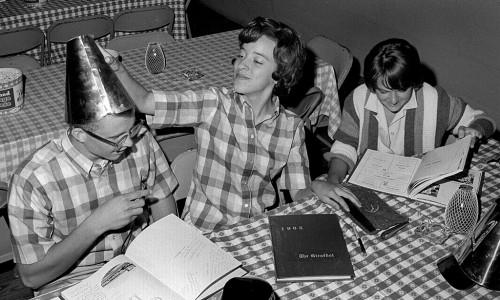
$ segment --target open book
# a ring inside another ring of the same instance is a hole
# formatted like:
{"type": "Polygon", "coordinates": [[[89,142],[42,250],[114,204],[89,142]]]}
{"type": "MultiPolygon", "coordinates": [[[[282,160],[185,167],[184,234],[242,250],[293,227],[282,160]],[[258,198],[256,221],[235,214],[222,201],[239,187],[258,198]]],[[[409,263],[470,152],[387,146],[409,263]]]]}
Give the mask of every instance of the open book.
{"type": "Polygon", "coordinates": [[[160,220],[156,221],[137,236],[128,247],[126,254],[115,257],[94,274],[77,284],[63,291],[60,295],[66,300],[82,300],[86,299],[99,300],[147,299],[168,300],[181,300],[204,299],[220,290],[229,279],[242,276],[247,273],[241,266],[240,262],[229,253],[224,251],[192,227],[173,215],[168,215],[160,220]]]}
{"type": "Polygon", "coordinates": [[[476,169],[468,169],[456,174],[436,182],[426,188],[416,195],[415,199],[428,203],[445,207],[451,199],[454,194],[459,190],[461,185],[469,185],[478,197],[481,189],[484,173],[483,171],[476,169]]]}
{"type": "Polygon", "coordinates": [[[470,147],[471,140],[471,136],[467,136],[449,145],[437,148],[424,154],[421,158],[400,156],[369,149],[364,153],[347,181],[350,183],[369,188],[378,191],[419,200],[418,194],[423,190],[432,184],[452,175],[462,172],[464,169],[470,147]]]}

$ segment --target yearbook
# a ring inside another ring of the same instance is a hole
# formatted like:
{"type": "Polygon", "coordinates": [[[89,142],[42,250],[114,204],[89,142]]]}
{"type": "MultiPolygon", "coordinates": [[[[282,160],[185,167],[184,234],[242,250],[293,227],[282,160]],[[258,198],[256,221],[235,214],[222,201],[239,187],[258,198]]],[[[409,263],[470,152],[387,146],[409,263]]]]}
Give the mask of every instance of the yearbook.
{"type": "Polygon", "coordinates": [[[333,214],[298,214],[292,215],[269,216],[270,230],[271,234],[277,282],[313,281],[350,280],[355,276],[351,260],[337,215],[333,214]]]}

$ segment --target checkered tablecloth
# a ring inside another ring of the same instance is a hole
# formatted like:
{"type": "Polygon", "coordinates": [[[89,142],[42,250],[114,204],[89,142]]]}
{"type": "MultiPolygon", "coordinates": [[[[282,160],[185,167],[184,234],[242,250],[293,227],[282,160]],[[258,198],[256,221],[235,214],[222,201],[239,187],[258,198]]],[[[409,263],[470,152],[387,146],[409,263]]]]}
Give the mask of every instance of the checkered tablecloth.
{"type": "MultiPolygon", "coordinates": [[[[24,158],[36,149],[64,132],[66,127],[64,120],[64,108],[65,64],[58,64],[27,72],[26,76],[25,107],[17,113],[9,115],[0,115],[0,181],[8,181],[10,175],[24,158]]],[[[178,41],[163,47],[167,61],[165,71],[156,75],[149,74],[146,70],[144,63],[145,49],[135,49],[121,53],[124,64],[133,76],[146,87],[150,89],[180,90],[197,89],[212,86],[232,87],[232,69],[231,60],[238,54],[239,48],[237,37],[238,31],[231,31],[222,33],[178,41]],[[185,71],[196,67],[205,76],[195,81],[189,81],[182,75],[185,71]]],[[[316,68],[315,84],[323,90],[326,96],[325,103],[319,109],[317,114],[334,115],[339,109],[337,91],[332,83],[335,77],[333,69],[330,65],[320,62],[316,68]]],[[[336,121],[332,124],[338,125],[336,121]]]]}
{"type": "MultiPolygon", "coordinates": [[[[98,1],[94,0],[48,0],[43,6],[37,7],[28,7],[23,0],[8,0],[0,4],[0,29],[6,29],[29,25],[33,25],[38,27],[45,31],[53,22],[66,18],[103,14],[112,17],[117,13],[124,9],[165,4],[169,6],[174,10],[175,18],[173,30],[174,39],[186,39],[185,8],[185,0],[102,0],[98,1]]],[[[65,44],[56,44],[53,48],[54,52],[52,58],[53,63],[57,63],[64,62],[65,56],[65,44]]],[[[109,35],[99,40],[104,46],[109,39],[109,35]]],[[[39,59],[40,55],[39,50],[29,52],[39,59]]]]}
{"type": "MultiPolygon", "coordinates": [[[[423,220],[430,219],[444,223],[444,208],[434,206],[400,197],[381,194],[382,198],[400,213],[409,217],[410,226],[388,240],[383,240],[377,235],[361,235],[367,254],[362,253],[352,231],[347,229],[345,222],[347,215],[340,211],[333,211],[326,205],[317,200],[310,200],[285,206],[244,221],[225,230],[211,233],[210,239],[237,258],[249,272],[248,276],[259,277],[271,283],[281,300],[302,299],[342,300],[347,299],[372,299],[381,300],[385,299],[404,300],[424,299],[441,300],[500,299],[500,292],[492,291],[477,285],[468,290],[460,291],[453,288],[442,276],[437,267],[436,262],[456,247],[464,236],[453,236],[442,245],[434,245],[413,233],[415,229],[423,220]],[[329,214],[334,212],[340,216],[343,232],[355,271],[355,279],[347,281],[287,283],[276,283],[271,241],[267,216],[278,214],[329,214]]],[[[482,145],[473,159],[473,165],[485,171],[485,176],[481,200],[484,213],[500,196],[500,163],[479,163],[484,159],[500,153],[500,142],[491,139],[487,144],[482,145]]],[[[218,299],[220,294],[211,298],[218,299]]]]}

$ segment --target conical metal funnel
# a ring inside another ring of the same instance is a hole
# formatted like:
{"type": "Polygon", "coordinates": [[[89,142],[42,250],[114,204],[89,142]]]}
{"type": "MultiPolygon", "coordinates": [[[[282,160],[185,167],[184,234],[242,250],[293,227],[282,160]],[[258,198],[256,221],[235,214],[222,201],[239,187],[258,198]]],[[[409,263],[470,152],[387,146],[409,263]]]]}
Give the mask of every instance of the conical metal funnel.
{"type": "Polygon", "coordinates": [[[105,60],[100,50],[91,35],[83,35],[74,38],[67,42],[66,71],[66,97],[65,118],[67,123],[72,125],[87,124],[97,121],[109,114],[117,114],[134,108],[135,106],[129,95],[115,74],[105,60]]]}
{"type": "Polygon", "coordinates": [[[451,285],[457,289],[464,290],[472,287],[477,284],[492,290],[500,291],[500,198],[495,203],[482,218],[475,227],[473,232],[469,233],[458,248],[453,252],[440,259],[437,263],[438,268],[443,276],[451,285]]]}
{"type": "Polygon", "coordinates": [[[489,289],[500,291],[500,208],[499,204],[494,206],[496,208],[486,221],[480,234],[477,238],[473,249],[465,259],[461,266],[462,269],[469,278],[476,283],[489,289]]]}

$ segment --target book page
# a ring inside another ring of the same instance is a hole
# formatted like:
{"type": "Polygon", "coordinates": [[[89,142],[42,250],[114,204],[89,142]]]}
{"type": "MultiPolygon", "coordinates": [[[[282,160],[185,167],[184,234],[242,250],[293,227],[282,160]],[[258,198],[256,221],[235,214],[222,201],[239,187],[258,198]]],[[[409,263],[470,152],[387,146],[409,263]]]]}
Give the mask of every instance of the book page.
{"type": "Polygon", "coordinates": [[[476,169],[469,169],[441,180],[429,186],[416,195],[414,199],[435,205],[446,207],[451,198],[459,188],[462,185],[468,185],[472,187],[475,194],[477,195],[480,191],[483,175],[483,171],[476,169]]]}
{"type": "Polygon", "coordinates": [[[198,230],[192,227],[174,215],[168,215],[160,220],[156,221],[138,236],[134,240],[126,251],[126,255],[177,293],[187,299],[196,299],[208,287],[220,278],[239,267],[241,263],[201,234],[198,230]]]}
{"type": "Polygon", "coordinates": [[[241,277],[248,273],[245,269],[241,268],[237,268],[226,275],[222,278],[206,289],[198,298],[199,299],[204,299],[210,296],[223,289],[227,281],[232,278],[237,277],[241,277]]]}
{"type": "Polygon", "coordinates": [[[419,167],[414,176],[409,186],[409,195],[413,196],[430,184],[446,177],[457,173],[463,171],[469,150],[472,137],[469,135],[451,144],[441,147],[435,149],[426,153],[423,157],[419,167]]]}
{"type": "Polygon", "coordinates": [[[81,282],[61,292],[61,295],[68,300],[121,300],[125,299],[136,300],[144,299],[167,300],[186,300],[180,296],[156,279],[135,263],[124,255],[120,255],[111,260],[95,273],[81,282]]]}
{"type": "Polygon", "coordinates": [[[407,189],[412,177],[420,163],[420,159],[412,157],[405,157],[377,151],[368,148],[365,153],[349,178],[348,182],[379,191],[402,196],[407,197],[407,189]]]}

